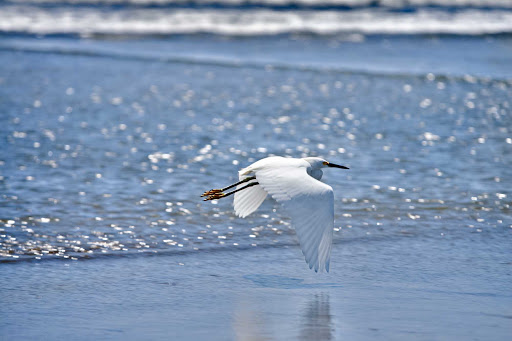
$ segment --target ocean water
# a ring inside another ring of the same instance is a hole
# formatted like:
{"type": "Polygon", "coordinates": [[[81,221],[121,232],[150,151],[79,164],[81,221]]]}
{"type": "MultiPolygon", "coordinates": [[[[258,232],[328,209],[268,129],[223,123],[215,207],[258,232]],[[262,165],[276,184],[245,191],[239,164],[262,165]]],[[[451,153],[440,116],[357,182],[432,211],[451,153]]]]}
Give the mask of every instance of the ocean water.
{"type": "Polygon", "coordinates": [[[512,9],[508,1],[324,1],[89,1],[13,0],[0,3],[0,337],[7,339],[103,338],[110,339],[382,339],[508,339],[512,331],[511,241],[512,117],[512,9]],[[335,232],[330,274],[315,274],[305,264],[288,216],[271,199],[245,220],[235,217],[230,199],[204,203],[199,196],[203,191],[236,182],[238,170],[270,154],[294,157],[317,156],[351,167],[349,171],[326,170],[323,178],[335,191],[335,232]]]}

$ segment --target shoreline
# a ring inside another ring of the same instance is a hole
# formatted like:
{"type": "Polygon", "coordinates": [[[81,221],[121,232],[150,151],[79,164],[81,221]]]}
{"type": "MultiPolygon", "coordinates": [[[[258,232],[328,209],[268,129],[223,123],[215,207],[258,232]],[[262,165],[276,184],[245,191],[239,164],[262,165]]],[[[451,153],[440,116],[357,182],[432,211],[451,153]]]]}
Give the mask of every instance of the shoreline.
{"type": "MultiPolygon", "coordinates": [[[[430,261],[423,245],[410,246],[410,242],[404,239],[394,246],[382,240],[371,251],[363,244],[338,245],[334,248],[331,274],[316,274],[307,268],[298,248],[255,249],[241,254],[236,252],[192,254],[184,256],[171,256],[107,259],[96,262],[26,263],[0,265],[3,307],[0,314],[0,336],[7,339],[28,338],[51,339],[68,336],[80,341],[93,338],[134,340],[144,338],[208,339],[215,340],[256,338],[317,340],[320,334],[323,339],[367,339],[372,338],[402,340],[459,338],[506,340],[510,331],[510,309],[512,298],[504,283],[489,284],[483,276],[492,276],[484,261],[471,263],[474,281],[464,280],[464,254],[453,259],[448,241],[438,248],[436,258],[453,260],[443,264],[430,261]],[[384,263],[372,261],[379,258],[385,259],[384,263]]],[[[472,253],[486,252],[475,243],[472,253]]]]}

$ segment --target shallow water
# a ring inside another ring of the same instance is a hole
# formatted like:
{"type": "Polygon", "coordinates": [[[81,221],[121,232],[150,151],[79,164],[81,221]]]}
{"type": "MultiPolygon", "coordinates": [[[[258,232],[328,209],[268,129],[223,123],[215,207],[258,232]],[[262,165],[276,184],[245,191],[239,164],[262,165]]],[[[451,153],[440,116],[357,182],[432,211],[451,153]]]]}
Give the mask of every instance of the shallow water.
{"type": "Polygon", "coordinates": [[[229,339],[260,338],[339,339],[506,339],[510,332],[511,235],[512,121],[511,115],[512,75],[509,36],[425,36],[297,35],[240,37],[211,35],[81,38],[67,34],[43,38],[4,31],[0,41],[0,251],[0,336],[7,338],[55,338],[62,335],[82,339],[200,338],[229,339]],[[234,216],[230,199],[204,203],[199,196],[205,190],[235,182],[238,170],[267,155],[318,156],[350,167],[350,171],[326,170],[324,179],[335,191],[335,233],[330,275],[317,275],[306,267],[287,215],[270,199],[254,214],[243,220],[234,216]]]}
{"type": "MultiPolygon", "coordinates": [[[[434,237],[459,238],[477,233],[504,238],[510,234],[510,200],[511,128],[510,107],[511,83],[507,80],[460,75],[408,74],[406,69],[400,75],[334,71],[288,64],[286,68],[274,68],[269,64],[221,64],[195,62],[161,61],[156,57],[142,59],[102,54],[105,43],[70,41],[72,48],[98,49],[95,56],[63,52],[61,48],[39,53],[40,42],[20,38],[4,42],[5,48],[1,55],[3,65],[10,65],[2,70],[4,124],[1,129],[5,145],[2,152],[2,219],[1,252],[4,261],[60,256],[73,258],[139,252],[191,252],[209,249],[295,244],[294,233],[286,218],[270,201],[246,221],[233,216],[230,200],[203,204],[197,196],[206,189],[234,183],[238,169],[268,155],[306,156],[317,155],[350,167],[351,171],[327,171],[324,178],[336,191],[336,240],[374,235],[413,234],[421,238],[434,237]],[[36,46],[30,51],[18,50],[19,41],[36,46]]],[[[119,50],[146,51],[147,42],[109,43],[119,50]]],[[[236,40],[224,41],[222,48],[247,43],[236,40]]],[[[275,50],[282,40],[268,39],[268,46],[275,50]]],[[[67,40],[59,39],[47,46],[64,46],[67,40]]],[[[413,42],[399,39],[394,47],[413,42]]],[[[304,41],[287,43],[307,45],[310,39],[304,41]]],[[[204,54],[219,52],[205,49],[204,54]]]]}

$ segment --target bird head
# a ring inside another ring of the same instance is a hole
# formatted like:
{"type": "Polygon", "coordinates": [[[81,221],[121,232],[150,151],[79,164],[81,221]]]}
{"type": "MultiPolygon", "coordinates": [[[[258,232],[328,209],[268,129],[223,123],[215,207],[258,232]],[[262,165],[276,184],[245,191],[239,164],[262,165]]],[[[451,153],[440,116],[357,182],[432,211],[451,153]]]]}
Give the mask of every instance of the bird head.
{"type": "Polygon", "coordinates": [[[304,160],[311,164],[312,169],[319,169],[328,167],[346,169],[350,169],[347,167],[335,164],[329,162],[324,159],[317,157],[306,157],[308,158],[304,158],[304,160]]]}

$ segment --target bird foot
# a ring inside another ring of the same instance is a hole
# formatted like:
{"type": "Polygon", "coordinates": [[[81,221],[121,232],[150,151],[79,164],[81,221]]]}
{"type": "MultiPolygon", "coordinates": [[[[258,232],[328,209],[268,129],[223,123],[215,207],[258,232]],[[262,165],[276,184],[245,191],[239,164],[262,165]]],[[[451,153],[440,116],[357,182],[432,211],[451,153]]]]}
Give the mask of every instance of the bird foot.
{"type": "Polygon", "coordinates": [[[207,191],[202,194],[201,197],[209,196],[219,193],[223,192],[222,191],[221,189],[213,189],[208,191],[207,191]]]}
{"type": "Polygon", "coordinates": [[[227,195],[221,192],[216,192],[212,194],[207,196],[203,201],[206,201],[219,199],[227,195]]]}

